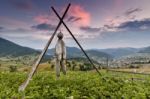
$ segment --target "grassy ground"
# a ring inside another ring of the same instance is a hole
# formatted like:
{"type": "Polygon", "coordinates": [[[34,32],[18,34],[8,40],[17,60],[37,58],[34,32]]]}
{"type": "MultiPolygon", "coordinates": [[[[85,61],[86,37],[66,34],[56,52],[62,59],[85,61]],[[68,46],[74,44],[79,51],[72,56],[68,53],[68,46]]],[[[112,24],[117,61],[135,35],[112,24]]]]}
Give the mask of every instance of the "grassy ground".
{"type": "Polygon", "coordinates": [[[21,83],[26,79],[27,75],[27,73],[23,72],[16,72],[12,73],[6,72],[1,72],[0,75],[0,98],[3,99],[11,99],[9,98],[20,99],[22,95],[23,94],[25,94],[25,98],[28,99],[64,99],[68,97],[72,97],[75,99],[100,99],[100,98],[104,99],[108,98],[117,99],[123,98],[126,99],[132,98],[137,99],[141,99],[150,98],[150,89],[149,84],[150,86],[150,81],[149,76],[136,75],[119,73],[114,73],[110,72],[102,71],[102,76],[100,76],[94,71],[83,72],[77,71],[69,71],[66,76],[62,74],[59,80],[56,80],[55,73],[53,72],[43,71],[41,72],[37,72],[31,81],[24,93],[18,93],[18,88],[21,83]],[[143,78],[143,80],[134,80],[130,79],[133,77],[139,78],[143,78]]]}

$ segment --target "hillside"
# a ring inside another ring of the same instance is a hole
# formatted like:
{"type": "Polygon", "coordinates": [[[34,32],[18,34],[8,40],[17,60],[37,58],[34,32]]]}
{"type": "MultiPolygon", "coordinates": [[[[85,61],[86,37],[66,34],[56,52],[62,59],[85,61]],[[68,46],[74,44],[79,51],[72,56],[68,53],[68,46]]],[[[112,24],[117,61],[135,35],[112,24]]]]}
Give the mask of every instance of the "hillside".
{"type": "Polygon", "coordinates": [[[27,55],[34,54],[38,54],[39,52],[33,49],[26,47],[21,46],[14,43],[5,39],[1,38],[0,39],[0,57],[11,56],[15,57],[27,55]]]}
{"type": "Polygon", "coordinates": [[[126,59],[127,61],[131,60],[130,61],[132,60],[132,62],[138,61],[139,63],[139,61],[144,62],[149,62],[150,58],[150,47],[142,47],[144,48],[139,48],[136,53],[131,53],[127,55],[125,55],[119,58],[123,60],[124,59],[126,59]],[[128,58],[129,60],[127,60],[128,58]]]}
{"type": "Polygon", "coordinates": [[[140,50],[139,53],[150,53],[150,45],[149,47],[145,47],[140,50]]]}

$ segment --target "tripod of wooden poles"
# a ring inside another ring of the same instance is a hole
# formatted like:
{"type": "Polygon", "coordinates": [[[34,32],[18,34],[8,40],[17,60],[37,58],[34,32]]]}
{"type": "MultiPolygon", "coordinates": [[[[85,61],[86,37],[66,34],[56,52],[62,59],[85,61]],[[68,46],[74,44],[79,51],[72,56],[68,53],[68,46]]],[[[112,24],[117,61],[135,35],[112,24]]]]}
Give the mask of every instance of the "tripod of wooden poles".
{"type": "Polygon", "coordinates": [[[72,4],[68,4],[68,5],[62,17],[60,17],[56,10],[55,11],[54,7],[51,7],[54,12],[59,19],[60,20],[54,32],[48,41],[45,47],[39,56],[37,60],[33,66],[31,71],[28,76],[27,80],[20,86],[19,85],[19,89],[17,90],[22,91],[24,91],[27,86],[35,73],[37,68],[39,65],[49,46],[51,43],[55,35],[61,24],[63,24],[69,33],[73,38],[80,48],[85,55],[88,60],[90,63],[95,69],[100,76],[101,76],[101,74],[98,70],[97,68],[91,60],[83,48],[75,37],[70,30],[63,20],[69,9],[71,5],[72,4]]]}

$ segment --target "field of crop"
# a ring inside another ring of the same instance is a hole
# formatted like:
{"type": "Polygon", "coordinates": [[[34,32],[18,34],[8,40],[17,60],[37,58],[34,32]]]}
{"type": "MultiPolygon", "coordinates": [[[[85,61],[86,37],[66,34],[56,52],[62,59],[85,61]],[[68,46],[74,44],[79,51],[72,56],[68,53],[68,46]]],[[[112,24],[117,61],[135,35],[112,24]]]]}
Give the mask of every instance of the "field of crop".
{"type": "Polygon", "coordinates": [[[16,99],[20,99],[24,94],[26,99],[67,99],[65,98],[72,99],[103,99],[107,98],[116,99],[130,99],[132,98],[137,99],[141,99],[150,98],[150,81],[149,76],[135,75],[131,74],[115,73],[104,71],[102,71],[102,75],[101,77],[94,71],[83,72],[77,71],[69,71],[66,76],[62,74],[59,80],[56,80],[55,73],[56,72],[43,71],[42,72],[38,72],[34,75],[33,79],[25,91],[25,93],[18,93],[18,86],[26,79],[27,75],[27,73],[15,72],[9,73],[11,72],[1,72],[0,75],[0,98],[3,99],[11,99],[9,98],[16,99]],[[136,78],[137,79],[132,79],[132,77],[136,78]]]}

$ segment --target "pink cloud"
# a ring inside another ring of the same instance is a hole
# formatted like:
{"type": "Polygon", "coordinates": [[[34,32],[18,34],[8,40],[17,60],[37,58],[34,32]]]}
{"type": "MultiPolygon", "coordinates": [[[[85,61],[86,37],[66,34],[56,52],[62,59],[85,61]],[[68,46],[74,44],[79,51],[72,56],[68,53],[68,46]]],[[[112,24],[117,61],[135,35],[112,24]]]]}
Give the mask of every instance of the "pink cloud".
{"type": "Polygon", "coordinates": [[[74,23],[78,26],[88,26],[89,25],[91,20],[91,16],[89,12],[85,11],[86,10],[82,7],[78,5],[72,5],[68,13],[69,16],[73,16],[74,17],[79,18],[81,19],[77,21],[74,23]]]}
{"type": "MultiPolygon", "coordinates": [[[[74,25],[79,27],[82,26],[88,26],[90,25],[91,17],[90,13],[88,12],[82,7],[78,5],[72,5],[69,10],[64,20],[72,20],[70,21],[66,21],[69,22],[74,25]]],[[[48,15],[49,14],[41,14],[34,17],[33,18],[34,21],[41,24],[42,23],[51,23],[56,24],[60,21],[59,20],[55,14],[54,13],[53,11],[52,13],[48,15]]],[[[59,15],[60,15],[61,17],[64,12],[65,8],[61,8],[64,9],[60,11],[58,10],[57,10],[59,15]]]]}
{"type": "Polygon", "coordinates": [[[34,17],[34,21],[38,22],[39,23],[48,23],[49,21],[49,16],[47,15],[39,15],[34,17]]]}
{"type": "Polygon", "coordinates": [[[58,23],[58,19],[55,15],[54,17],[54,14],[48,14],[50,15],[46,14],[42,14],[38,15],[34,17],[33,18],[34,21],[40,24],[43,23],[49,23],[53,22],[54,24],[58,23]]]}

